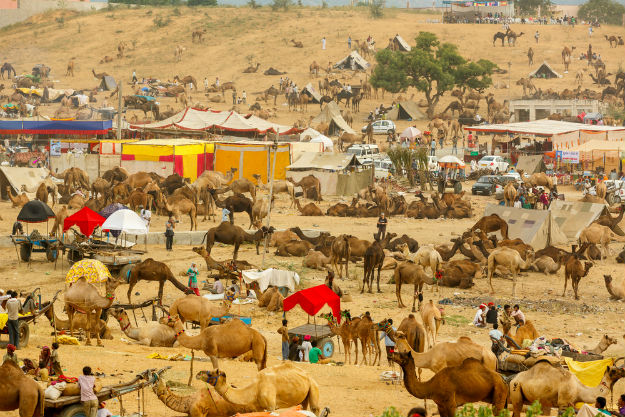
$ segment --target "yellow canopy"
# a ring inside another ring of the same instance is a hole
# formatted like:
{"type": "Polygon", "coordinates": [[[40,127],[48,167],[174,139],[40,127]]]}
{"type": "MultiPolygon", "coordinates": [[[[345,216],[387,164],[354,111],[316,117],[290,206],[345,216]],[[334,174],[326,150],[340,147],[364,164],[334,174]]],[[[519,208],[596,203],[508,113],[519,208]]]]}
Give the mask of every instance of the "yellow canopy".
{"type": "Polygon", "coordinates": [[[598,386],[602,379],[607,367],[613,365],[614,360],[612,358],[594,361],[582,362],[578,362],[568,357],[564,357],[565,361],[570,371],[585,385],[589,387],[594,387],[598,386]]]}
{"type": "Polygon", "coordinates": [[[66,276],[66,283],[70,284],[75,282],[82,277],[84,277],[88,283],[93,283],[104,282],[108,279],[113,279],[107,267],[101,261],[90,259],[84,259],[75,263],[68,272],[66,276]]]}

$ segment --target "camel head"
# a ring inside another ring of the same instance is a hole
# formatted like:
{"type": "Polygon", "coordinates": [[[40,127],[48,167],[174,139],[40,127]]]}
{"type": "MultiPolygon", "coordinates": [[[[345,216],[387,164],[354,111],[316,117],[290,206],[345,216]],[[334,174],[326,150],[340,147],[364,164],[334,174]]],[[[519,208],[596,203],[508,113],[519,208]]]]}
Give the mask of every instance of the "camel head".
{"type": "Polygon", "coordinates": [[[614,366],[608,366],[606,370],[606,375],[604,375],[604,380],[607,376],[609,382],[610,390],[617,381],[625,376],[625,368],[623,368],[623,365],[619,366],[616,364],[620,361],[625,361],[625,357],[620,357],[614,360],[614,366]]]}
{"type": "Polygon", "coordinates": [[[120,280],[114,278],[108,279],[107,278],[105,289],[106,287],[107,298],[109,294],[114,297],[114,294],[115,290],[120,284],[125,283],[120,280]]]}
{"type": "Polygon", "coordinates": [[[391,322],[390,324],[389,319],[385,319],[375,324],[379,330],[384,331],[388,335],[390,330],[392,327],[391,322]]]}
{"type": "Polygon", "coordinates": [[[218,382],[219,378],[226,378],[226,373],[217,369],[210,371],[199,371],[196,375],[196,379],[203,381],[211,385],[215,386],[218,382]]]}
{"type": "Polygon", "coordinates": [[[209,255],[205,247],[203,246],[199,247],[194,247],[193,246],[192,251],[203,257],[209,256],[209,255]]]}
{"type": "MultiPolygon", "coordinates": [[[[605,284],[608,285],[610,285],[612,281],[612,279],[613,279],[611,275],[604,275],[605,284]]],[[[625,334],[623,337],[625,338],[625,334]]]]}
{"type": "Polygon", "coordinates": [[[336,325],[336,321],[334,317],[331,313],[323,313],[325,314],[321,314],[319,317],[327,320],[330,324],[335,325],[336,325]]]}
{"type": "Polygon", "coordinates": [[[586,276],[591,268],[592,267],[595,265],[591,262],[586,261],[585,263],[584,261],[584,276],[586,276]]]}
{"type": "Polygon", "coordinates": [[[128,318],[127,314],[124,310],[123,308],[111,308],[110,311],[112,316],[119,321],[123,320],[124,317],[128,318]]]}
{"type": "Polygon", "coordinates": [[[398,352],[396,348],[392,353],[390,353],[389,359],[401,366],[408,366],[412,360],[413,363],[414,362],[412,356],[410,352],[398,352]]]}
{"type": "Polygon", "coordinates": [[[601,340],[601,343],[607,345],[607,347],[618,343],[617,340],[618,339],[613,338],[606,334],[605,333],[601,340]]]}

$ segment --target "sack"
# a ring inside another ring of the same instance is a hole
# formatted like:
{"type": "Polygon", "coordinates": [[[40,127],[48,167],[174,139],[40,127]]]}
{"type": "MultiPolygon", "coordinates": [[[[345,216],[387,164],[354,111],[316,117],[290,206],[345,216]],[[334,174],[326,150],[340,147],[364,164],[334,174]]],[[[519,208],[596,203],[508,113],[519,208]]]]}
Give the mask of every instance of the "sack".
{"type": "Polygon", "coordinates": [[[62,391],[64,388],[64,383],[62,383],[55,385],[51,385],[46,388],[44,392],[44,395],[46,399],[56,400],[57,399],[62,395],[62,391]],[[61,384],[63,384],[63,386],[58,388],[56,386],[61,384]]]}

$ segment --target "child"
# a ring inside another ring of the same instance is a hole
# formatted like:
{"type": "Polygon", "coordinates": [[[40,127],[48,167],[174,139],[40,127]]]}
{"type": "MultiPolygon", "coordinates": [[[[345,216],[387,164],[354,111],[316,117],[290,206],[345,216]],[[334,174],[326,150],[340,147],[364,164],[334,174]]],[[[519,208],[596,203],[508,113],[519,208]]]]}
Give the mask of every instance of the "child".
{"type": "Polygon", "coordinates": [[[89,366],[83,367],[83,375],[78,377],[78,384],[80,388],[80,395],[82,404],[84,409],[85,417],[97,417],[98,399],[94,392],[95,386],[95,378],[92,374],[92,370],[89,366]]]}
{"type": "Polygon", "coordinates": [[[282,358],[284,360],[288,360],[289,358],[289,341],[288,328],[287,326],[288,322],[285,318],[282,321],[282,325],[277,331],[281,336],[282,344],[281,342],[282,358]]]}
{"type": "Polygon", "coordinates": [[[187,272],[188,277],[189,275],[188,287],[198,296],[200,296],[197,280],[197,276],[199,272],[197,267],[195,263],[193,262],[187,272]]]}
{"type": "Polygon", "coordinates": [[[97,417],[112,417],[112,413],[106,408],[106,404],[105,402],[101,402],[99,405],[99,408],[97,412],[97,417]]]}
{"type": "Polygon", "coordinates": [[[311,341],[310,343],[311,337],[310,335],[305,335],[304,337],[304,341],[300,347],[301,354],[299,359],[303,362],[308,362],[309,360],[309,353],[312,348],[311,341]]]}

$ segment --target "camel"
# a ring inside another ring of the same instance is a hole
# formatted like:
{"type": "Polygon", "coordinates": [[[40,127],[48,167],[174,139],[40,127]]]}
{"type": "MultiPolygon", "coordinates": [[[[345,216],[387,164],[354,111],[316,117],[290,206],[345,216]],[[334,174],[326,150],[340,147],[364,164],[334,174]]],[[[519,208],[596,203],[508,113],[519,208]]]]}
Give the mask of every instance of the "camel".
{"type": "Polygon", "coordinates": [[[217,191],[218,194],[225,193],[223,192],[231,191],[235,194],[242,194],[248,192],[252,198],[252,201],[255,202],[256,200],[256,185],[249,180],[245,178],[241,178],[233,181],[226,187],[217,191]]]}
{"type": "Polygon", "coordinates": [[[260,66],[260,63],[257,62],[255,66],[253,65],[248,66],[248,67],[241,72],[245,73],[256,73],[258,70],[260,66]]]}
{"type": "Polygon", "coordinates": [[[0,78],[4,80],[4,74],[6,71],[8,79],[11,79],[12,75],[10,74],[13,73],[13,77],[17,76],[16,75],[16,72],[11,63],[5,62],[0,68],[0,78]]]}
{"type": "Polygon", "coordinates": [[[567,408],[579,402],[593,403],[599,395],[609,399],[614,382],[625,376],[625,369],[615,366],[608,366],[599,384],[595,387],[588,387],[582,384],[576,376],[569,371],[559,366],[555,366],[545,361],[540,361],[528,370],[518,373],[510,382],[510,402],[513,407],[513,417],[520,417],[522,409],[524,404],[531,404],[538,400],[541,404],[543,413],[550,413],[551,406],[557,406],[561,414],[567,408]]]}
{"type": "Polygon", "coordinates": [[[401,288],[402,284],[413,284],[414,289],[413,294],[413,300],[412,311],[416,312],[415,306],[417,297],[419,298],[419,307],[422,300],[422,292],[423,284],[433,285],[436,283],[436,279],[425,274],[424,268],[409,261],[406,261],[399,264],[394,271],[394,279],[396,287],[396,295],[398,303],[398,307],[402,308],[406,307],[401,298],[401,288]]]}
{"type": "Polygon", "coordinates": [[[296,49],[297,48],[303,48],[303,43],[300,41],[296,41],[292,39],[290,41],[296,49]]]}
{"type": "MultiPolygon", "coordinates": [[[[294,205],[295,196],[293,183],[285,180],[274,180],[273,185],[273,195],[280,193],[288,194],[291,199],[291,203],[290,208],[294,205]]],[[[258,185],[261,190],[268,191],[270,190],[270,185],[261,183],[261,176],[257,174],[253,174],[253,176],[256,180],[258,185]]]]}
{"type": "Polygon", "coordinates": [[[199,323],[202,330],[209,326],[212,318],[221,318],[228,314],[231,306],[229,302],[224,299],[224,302],[218,305],[203,297],[199,297],[194,294],[189,294],[175,300],[170,307],[170,316],[177,316],[181,322],[191,321],[199,323]]]}
{"type": "Polygon", "coordinates": [[[300,239],[296,233],[290,230],[285,230],[283,231],[277,231],[272,234],[271,239],[269,245],[273,247],[277,247],[281,244],[292,240],[296,240],[300,239]]]}
{"type": "Polygon", "coordinates": [[[311,249],[308,253],[304,258],[302,262],[302,266],[313,269],[322,270],[327,270],[326,265],[329,265],[331,262],[331,257],[325,256],[322,252],[311,249]]]}
{"type": "Polygon", "coordinates": [[[428,266],[431,270],[433,275],[438,271],[439,271],[442,263],[442,258],[439,252],[431,245],[425,245],[420,247],[414,255],[410,254],[406,247],[404,250],[404,255],[418,265],[421,265],[424,269],[428,266]]]}
{"type": "Polygon", "coordinates": [[[363,285],[361,290],[361,294],[363,293],[368,282],[369,293],[372,293],[372,285],[374,278],[376,267],[378,271],[377,286],[378,293],[382,293],[379,285],[381,269],[384,263],[385,255],[383,250],[387,245],[397,234],[392,233],[388,233],[383,240],[380,240],[376,237],[374,242],[366,249],[364,256],[364,270],[363,285]]]}
{"type": "Polygon", "coordinates": [[[60,174],[57,174],[50,172],[50,175],[58,179],[63,179],[66,191],[71,195],[78,187],[86,190],[90,189],[90,183],[88,174],[83,170],[76,167],[72,167],[64,171],[60,174]]]}
{"type": "Polygon", "coordinates": [[[496,214],[491,214],[491,215],[483,217],[471,227],[470,231],[480,230],[485,233],[489,233],[497,231],[500,231],[503,239],[508,239],[508,223],[496,214]]]}
{"type": "Polygon", "coordinates": [[[203,37],[207,32],[206,28],[201,30],[197,29],[199,30],[194,30],[192,33],[192,43],[196,43],[196,39],[198,43],[202,43],[203,41],[203,37]]]}
{"type": "Polygon", "coordinates": [[[571,61],[572,50],[576,48],[573,46],[572,48],[568,48],[568,46],[565,46],[561,52],[562,60],[563,66],[564,64],[565,73],[568,73],[569,68],[571,61]]]}
{"type": "Polygon", "coordinates": [[[12,207],[14,208],[18,208],[23,207],[27,202],[28,204],[29,200],[25,192],[23,192],[20,194],[14,197],[12,193],[11,186],[7,186],[6,188],[8,197],[12,203],[12,207]]]}
{"type": "Polygon", "coordinates": [[[428,340],[428,345],[430,348],[436,345],[436,340],[440,326],[445,323],[443,319],[441,310],[435,306],[433,300],[429,300],[429,302],[422,305],[420,311],[421,316],[423,321],[427,336],[428,340]]]}
{"type": "Polygon", "coordinates": [[[257,269],[246,261],[235,260],[217,261],[211,257],[206,248],[202,246],[203,247],[193,247],[192,250],[205,259],[208,271],[215,270],[219,271],[220,276],[227,277],[234,277],[238,278],[238,274],[237,271],[252,269],[257,269]],[[235,269],[231,269],[234,264],[235,269]]]}
{"type": "Polygon", "coordinates": [[[615,285],[612,284],[613,279],[611,275],[604,275],[605,284],[611,300],[621,300],[625,299],[625,279],[621,279],[620,282],[615,283],[615,285]]]}
{"type": "Polygon", "coordinates": [[[495,44],[498,39],[501,40],[501,44],[502,48],[504,46],[504,42],[507,35],[507,31],[506,33],[502,32],[496,32],[493,37],[493,46],[495,46],[495,44]]]}
{"type": "Polygon", "coordinates": [[[249,407],[235,405],[228,402],[214,392],[212,387],[208,384],[193,394],[186,396],[180,396],[173,393],[162,378],[156,373],[151,374],[157,381],[152,387],[155,394],[164,405],[175,412],[182,413],[190,417],[218,417],[262,410],[258,409],[256,410],[249,407]]]}
{"type": "Polygon", "coordinates": [[[468,260],[455,260],[442,265],[441,277],[438,281],[438,285],[446,287],[456,287],[462,289],[472,288],[474,284],[473,280],[482,277],[483,275],[481,266],[468,260]]]}
{"type": "Polygon", "coordinates": [[[517,196],[517,192],[513,182],[509,182],[504,188],[503,195],[504,195],[505,205],[508,207],[513,207],[514,203],[515,200],[517,196]]]}
{"type": "Polygon", "coordinates": [[[45,182],[41,182],[38,187],[36,191],[36,196],[35,198],[40,201],[47,204],[49,194],[51,194],[53,203],[52,205],[53,207],[56,201],[56,196],[54,190],[55,189],[50,188],[45,182]]]}
{"type": "MultiPolygon", "coordinates": [[[[206,239],[206,249],[209,254],[215,242],[219,242],[225,244],[230,244],[234,245],[233,259],[236,260],[237,258],[239,248],[242,243],[249,240],[253,240],[256,244],[257,255],[259,252],[260,239],[256,239],[256,234],[252,235],[249,234],[239,226],[236,226],[229,222],[222,222],[219,226],[209,229],[205,235],[201,243],[206,239]]],[[[266,233],[271,233],[269,229],[262,228],[256,233],[260,233],[262,238],[266,233]]]]}
{"type": "Polygon", "coordinates": [[[158,323],[152,323],[145,327],[138,328],[131,325],[128,315],[123,308],[114,308],[110,310],[112,315],[117,320],[123,333],[131,339],[138,341],[138,344],[155,347],[173,347],[176,341],[176,333],[172,327],[173,323],[170,325],[158,323]]]}
{"type": "Polygon", "coordinates": [[[176,331],[178,343],[182,346],[194,350],[202,350],[210,359],[214,369],[218,369],[218,358],[233,358],[244,354],[251,350],[253,359],[257,366],[259,371],[266,367],[267,351],[267,340],[258,331],[247,326],[240,319],[232,319],[223,324],[204,328],[198,336],[190,336],[186,335],[181,321],[178,316],[172,316],[175,322],[174,327],[176,331]]]}
{"type": "Polygon", "coordinates": [[[174,53],[174,57],[176,62],[180,62],[182,59],[183,52],[187,49],[186,48],[180,45],[177,45],[175,48],[174,53]]]}
{"type": "Polygon", "coordinates": [[[197,90],[198,89],[198,85],[196,80],[194,76],[189,75],[182,77],[181,77],[177,75],[175,76],[174,77],[174,82],[178,82],[184,86],[191,84],[193,88],[197,90]]]}
{"type": "Polygon", "coordinates": [[[614,47],[615,49],[618,45],[618,40],[616,36],[612,35],[608,36],[609,35],[604,35],[605,39],[610,43],[610,48],[614,47]]]}
{"type": "Polygon", "coordinates": [[[150,173],[146,172],[138,172],[127,176],[125,182],[133,189],[139,188],[143,189],[148,183],[154,182],[154,178],[150,173]]]}
{"type": "Polygon", "coordinates": [[[612,239],[619,241],[625,241],[625,238],[616,235],[609,227],[594,223],[582,230],[578,239],[581,246],[585,243],[594,244],[598,246],[601,245],[603,250],[601,259],[607,258],[611,253],[609,245],[612,239]]]}
{"type": "Polygon", "coordinates": [[[295,202],[296,207],[302,216],[323,216],[323,213],[321,209],[313,203],[312,202],[307,204],[303,207],[300,204],[298,199],[296,197],[295,202]]]}
{"type": "Polygon", "coordinates": [[[300,240],[299,239],[286,242],[279,245],[275,253],[276,256],[299,256],[297,257],[305,256],[311,249],[315,246],[309,242],[300,240]]]}
{"type": "MultiPolygon", "coordinates": [[[[57,331],[68,330],[70,329],[70,325],[69,320],[64,320],[55,315],[53,306],[44,313],[46,317],[50,322],[50,323],[57,331]]],[[[90,330],[95,338],[94,323],[87,324],[86,318],[86,314],[78,313],[74,318],[74,326],[79,329],[82,329],[86,331],[90,330]]],[[[99,330],[100,328],[100,337],[103,339],[113,340],[112,334],[105,321],[100,319],[99,330]]]]}
{"type": "Polygon", "coordinates": [[[607,191],[607,187],[605,183],[606,182],[601,181],[596,184],[596,193],[597,197],[604,199],[605,199],[607,191]]]}
{"type": "Polygon", "coordinates": [[[19,410],[19,417],[43,417],[45,404],[44,389],[33,379],[25,375],[23,371],[12,361],[5,361],[0,367],[0,411],[6,411],[19,410]]]}
{"type": "Polygon", "coordinates": [[[161,193],[158,206],[163,208],[172,216],[177,220],[179,220],[180,216],[184,214],[188,215],[190,219],[190,231],[197,230],[197,209],[195,204],[188,198],[180,196],[172,196],[166,199],[161,193]]]}
{"type": "Polygon", "coordinates": [[[174,276],[169,267],[163,262],[157,261],[152,258],[148,258],[130,268],[128,277],[129,289],[128,287],[127,295],[129,303],[131,303],[131,296],[134,286],[140,281],[157,281],[159,284],[158,296],[159,302],[162,306],[162,300],[164,285],[168,281],[185,294],[189,293],[189,288],[180,283],[174,276]]]}
{"type": "Polygon", "coordinates": [[[512,296],[514,297],[516,293],[516,285],[517,277],[521,269],[528,269],[534,260],[534,252],[530,251],[524,261],[520,255],[516,250],[506,247],[501,247],[492,251],[488,257],[488,280],[491,291],[491,294],[494,294],[494,289],[492,285],[492,277],[497,266],[501,265],[506,267],[511,271],[513,280],[512,289],[512,296]]]}
{"type": "Polygon", "coordinates": [[[417,398],[433,400],[437,406],[440,417],[454,417],[457,407],[467,403],[480,402],[486,402],[493,405],[493,415],[498,415],[507,406],[508,386],[498,373],[486,367],[477,359],[467,358],[458,366],[454,366],[443,369],[426,382],[420,382],[417,377],[414,358],[409,353],[401,353],[393,352],[389,358],[399,364],[403,371],[404,385],[410,394],[417,398]]]}
{"type": "Polygon", "coordinates": [[[600,216],[594,223],[599,224],[603,226],[609,227],[615,234],[620,235],[620,229],[618,233],[615,229],[621,221],[625,212],[625,204],[621,204],[619,214],[615,217],[613,217],[607,213],[600,216]]]}
{"type": "Polygon", "coordinates": [[[249,228],[251,228],[253,224],[253,217],[252,212],[253,204],[252,200],[249,199],[241,194],[237,194],[228,197],[224,200],[220,200],[216,195],[216,191],[214,189],[210,189],[209,192],[212,196],[214,200],[216,206],[220,208],[225,208],[229,210],[230,223],[234,224],[234,212],[245,212],[249,215],[250,223],[249,228]]]}
{"type": "Polygon", "coordinates": [[[358,346],[356,340],[357,337],[356,332],[356,326],[359,322],[361,318],[356,318],[352,319],[349,315],[342,312],[343,322],[339,328],[336,323],[334,316],[330,313],[320,315],[327,320],[331,332],[335,335],[339,336],[343,344],[345,357],[344,363],[351,364],[351,343],[354,342],[356,353],[356,361],[353,363],[357,364],[358,346]]]}
{"type": "Polygon", "coordinates": [[[612,345],[618,344],[616,339],[609,336],[609,335],[605,334],[600,340],[596,347],[591,349],[587,349],[587,352],[598,355],[601,355],[605,351],[612,345]]]}
{"type": "MultiPolygon", "coordinates": [[[[81,277],[68,288],[65,292],[65,303],[70,325],[70,336],[73,336],[74,322],[74,316],[77,311],[82,311],[86,313],[88,323],[92,322],[92,315],[95,310],[95,317],[100,317],[102,310],[110,307],[115,299],[115,289],[122,283],[114,279],[107,279],[105,289],[105,296],[103,297],[99,294],[97,288],[92,284],[88,283],[84,277],[81,277]]],[[[102,345],[100,337],[99,326],[99,322],[96,328],[97,343],[99,347],[102,345]]],[[[86,332],[86,345],[91,345],[91,332],[86,332]]]]}
{"type": "Polygon", "coordinates": [[[342,278],[342,267],[340,266],[341,262],[345,261],[345,273],[346,277],[349,277],[348,270],[348,266],[350,258],[350,254],[351,250],[349,242],[349,236],[344,234],[337,237],[333,242],[331,246],[331,263],[334,269],[334,270],[338,272],[339,278],[342,278]]]}
{"type": "Polygon", "coordinates": [[[531,320],[526,320],[524,324],[517,328],[514,336],[511,332],[512,327],[512,323],[508,321],[509,322],[504,323],[502,331],[506,338],[508,342],[508,346],[521,347],[525,340],[529,340],[533,341],[540,336],[540,335],[535,328],[531,320]]]}
{"type": "Polygon", "coordinates": [[[556,274],[559,270],[562,264],[562,255],[559,255],[557,261],[548,256],[542,256],[538,258],[532,263],[531,267],[534,271],[539,272],[546,274],[556,274]]]}
{"type": "Polygon", "coordinates": [[[533,187],[542,186],[547,188],[550,190],[554,189],[553,179],[545,174],[545,173],[540,172],[542,173],[535,173],[531,175],[528,181],[533,187]]]}
{"type": "Polygon", "coordinates": [[[571,284],[574,292],[574,296],[575,300],[579,300],[578,291],[578,286],[580,281],[583,277],[587,276],[589,271],[594,264],[591,262],[584,262],[583,266],[582,263],[575,257],[569,257],[565,265],[565,283],[563,292],[561,297],[565,297],[566,289],[569,278],[571,279],[571,284]]]}
{"type": "Polygon", "coordinates": [[[51,235],[58,237],[62,235],[64,224],[64,220],[69,216],[69,212],[67,206],[63,206],[55,215],[55,221],[51,230],[51,235]]]}
{"type": "Polygon", "coordinates": [[[291,178],[287,178],[287,181],[291,182],[295,187],[301,187],[304,191],[304,195],[306,195],[308,189],[313,189],[315,192],[315,201],[322,201],[321,188],[321,184],[319,180],[315,176],[311,174],[304,177],[298,181],[295,181],[291,178]]]}
{"type": "Polygon", "coordinates": [[[247,406],[272,412],[278,408],[285,408],[302,404],[303,409],[310,409],[316,416],[319,411],[319,388],[315,380],[305,371],[297,367],[291,362],[287,361],[278,365],[264,369],[257,374],[251,382],[239,387],[229,384],[225,372],[216,369],[212,371],[199,371],[195,378],[214,386],[217,392],[228,402],[233,404],[247,406]]]}
{"type": "Polygon", "coordinates": [[[273,286],[268,287],[265,291],[261,293],[260,289],[257,283],[252,283],[251,288],[254,292],[258,301],[258,306],[262,308],[266,307],[268,311],[283,311],[283,302],[284,298],[277,287],[273,286]]]}
{"type": "MultiPolygon", "coordinates": [[[[378,329],[378,325],[374,324],[368,312],[367,312],[361,316],[359,321],[354,321],[354,335],[360,340],[363,356],[361,363],[362,364],[368,365],[367,356],[367,352],[369,352],[369,360],[374,367],[376,363],[376,360],[379,366],[381,351],[379,344],[379,338],[377,333],[378,329]],[[371,362],[371,357],[375,351],[375,355],[371,362]]],[[[355,364],[357,364],[357,351],[355,364]]]]}

